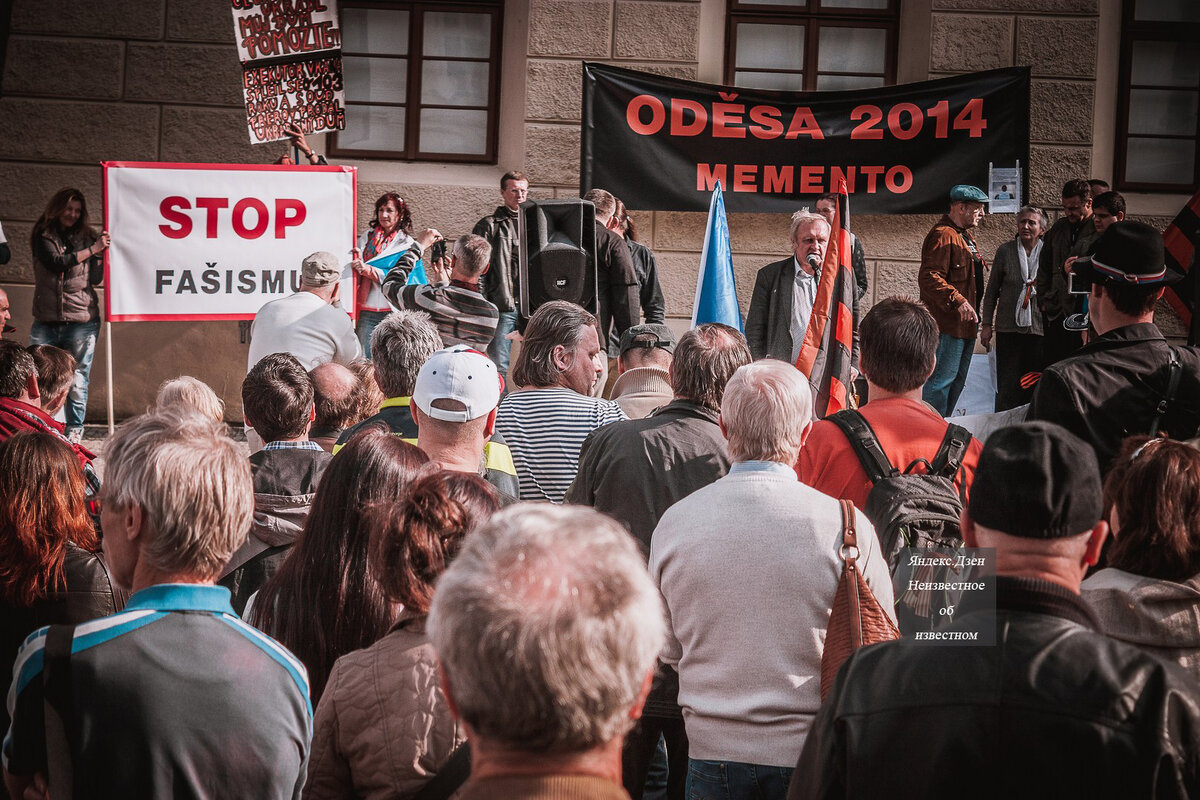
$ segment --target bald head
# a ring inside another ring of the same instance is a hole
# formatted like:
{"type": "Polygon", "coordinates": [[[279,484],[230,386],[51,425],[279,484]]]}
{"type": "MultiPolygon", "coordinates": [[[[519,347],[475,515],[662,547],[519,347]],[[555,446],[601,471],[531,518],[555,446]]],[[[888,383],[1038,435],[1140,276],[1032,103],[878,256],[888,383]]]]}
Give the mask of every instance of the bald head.
{"type": "Polygon", "coordinates": [[[315,419],[313,428],[320,429],[342,430],[350,425],[357,409],[356,394],[360,380],[349,368],[334,362],[328,362],[314,367],[309,373],[314,386],[315,419]]]}

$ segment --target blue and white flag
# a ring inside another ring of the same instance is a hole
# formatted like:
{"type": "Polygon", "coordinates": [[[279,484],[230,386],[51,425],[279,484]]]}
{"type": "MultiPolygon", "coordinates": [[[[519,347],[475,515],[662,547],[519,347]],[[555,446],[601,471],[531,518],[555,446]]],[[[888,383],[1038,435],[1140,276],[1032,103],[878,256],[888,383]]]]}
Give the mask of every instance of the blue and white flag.
{"type": "Polygon", "coordinates": [[[721,186],[719,180],[712,193],[698,277],[691,327],[710,322],[723,323],[744,332],[736,289],[727,221],[721,186]]]}
{"type": "MultiPolygon", "coordinates": [[[[401,250],[374,257],[364,263],[381,270],[385,276],[399,260],[406,250],[401,250]]],[[[423,259],[418,259],[408,277],[405,285],[423,285],[429,282],[424,268],[423,259]]]]}

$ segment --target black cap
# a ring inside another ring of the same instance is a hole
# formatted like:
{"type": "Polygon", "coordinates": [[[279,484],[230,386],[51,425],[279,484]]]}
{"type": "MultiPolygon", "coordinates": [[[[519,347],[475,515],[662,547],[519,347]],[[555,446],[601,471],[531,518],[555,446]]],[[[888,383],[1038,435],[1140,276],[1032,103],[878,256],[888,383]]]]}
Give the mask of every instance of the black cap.
{"type": "Polygon", "coordinates": [[[978,525],[1012,535],[1026,538],[1051,539],[1078,535],[1091,530],[1100,519],[1103,507],[1099,466],[1093,448],[1065,428],[1052,423],[1037,421],[1001,428],[987,439],[974,474],[969,501],[969,516],[978,525]]]}
{"type": "Polygon", "coordinates": [[[622,333],[619,343],[619,353],[623,354],[631,349],[638,348],[650,349],[655,348],[660,348],[672,354],[676,344],[676,340],[670,328],[663,324],[647,323],[629,327],[622,333]],[[648,337],[643,341],[633,341],[638,337],[648,337]],[[648,340],[650,336],[656,337],[652,340],[648,340]]]}
{"type": "Polygon", "coordinates": [[[1147,224],[1135,221],[1113,222],[1098,239],[1092,255],[1079,258],[1072,264],[1072,271],[1093,281],[1105,280],[1133,285],[1152,285],[1172,283],[1184,277],[1165,265],[1165,253],[1163,237],[1158,230],[1147,224]]]}

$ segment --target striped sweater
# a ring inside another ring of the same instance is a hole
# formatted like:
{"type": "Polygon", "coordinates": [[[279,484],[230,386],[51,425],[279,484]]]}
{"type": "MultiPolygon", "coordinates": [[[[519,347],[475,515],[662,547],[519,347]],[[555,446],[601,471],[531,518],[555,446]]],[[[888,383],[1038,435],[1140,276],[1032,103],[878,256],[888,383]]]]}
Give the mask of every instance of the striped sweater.
{"type": "Polygon", "coordinates": [[[425,285],[404,285],[420,253],[419,247],[414,247],[405,253],[389,272],[383,283],[383,293],[396,308],[420,311],[429,314],[446,347],[462,344],[484,349],[491,343],[497,326],[499,313],[497,307],[483,297],[477,286],[454,280],[447,286],[425,285]]]}
{"type": "Polygon", "coordinates": [[[578,469],[579,453],[584,440],[592,431],[610,422],[628,419],[617,403],[582,395],[566,388],[549,387],[517,391],[507,396],[500,405],[496,421],[496,429],[504,438],[511,449],[521,489],[520,500],[542,500],[561,503],[578,469]]]}

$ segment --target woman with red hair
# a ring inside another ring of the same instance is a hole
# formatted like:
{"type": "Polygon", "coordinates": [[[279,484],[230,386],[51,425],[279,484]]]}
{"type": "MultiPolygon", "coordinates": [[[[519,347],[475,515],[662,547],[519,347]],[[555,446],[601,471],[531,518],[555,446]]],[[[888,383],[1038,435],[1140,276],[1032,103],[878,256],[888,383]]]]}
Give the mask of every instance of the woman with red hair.
{"type": "MultiPolygon", "coordinates": [[[[44,432],[19,432],[0,445],[0,662],[8,675],[23,640],[40,627],[53,624],[78,623],[115,613],[118,609],[109,575],[100,555],[100,544],[85,505],[85,481],[73,450],[59,438],[44,432]]],[[[6,710],[0,712],[0,722],[6,731],[9,721],[6,710]]]]}
{"type": "Polygon", "coordinates": [[[396,193],[389,191],[381,195],[375,202],[375,212],[367,230],[360,235],[357,245],[357,254],[352,266],[360,278],[357,298],[358,318],[356,330],[365,357],[370,358],[370,340],[373,329],[393,310],[380,288],[388,270],[366,263],[383,256],[403,254],[415,243],[412,234],[412,219],[408,204],[396,193]]]}

